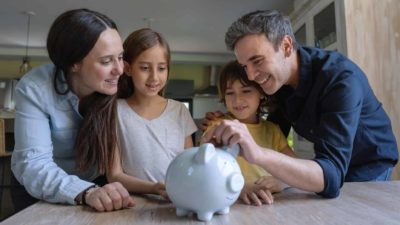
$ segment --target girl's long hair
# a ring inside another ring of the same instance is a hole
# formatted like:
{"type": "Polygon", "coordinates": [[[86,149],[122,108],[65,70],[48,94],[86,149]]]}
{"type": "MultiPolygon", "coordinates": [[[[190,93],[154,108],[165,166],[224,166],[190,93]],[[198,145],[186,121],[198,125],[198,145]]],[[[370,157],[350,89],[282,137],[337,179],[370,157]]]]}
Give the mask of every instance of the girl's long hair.
{"type": "MultiPolygon", "coordinates": [[[[168,75],[169,77],[170,65],[170,49],[168,44],[161,34],[149,28],[142,28],[131,33],[126,39],[123,44],[124,52],[123,58],[126,63],[130,64],[134,62],[138,58],[140,54],[146,50],[159,44],[165,49],[165,55],[167,62],[168,75]]],[[[134,85],[131,77],[124,74],[120,78],[118,85],[118,98],[127,98],[134,93],[134,85]]],[[[163,97],[165,88],[163,88],[158,94],[163,97]]]]}

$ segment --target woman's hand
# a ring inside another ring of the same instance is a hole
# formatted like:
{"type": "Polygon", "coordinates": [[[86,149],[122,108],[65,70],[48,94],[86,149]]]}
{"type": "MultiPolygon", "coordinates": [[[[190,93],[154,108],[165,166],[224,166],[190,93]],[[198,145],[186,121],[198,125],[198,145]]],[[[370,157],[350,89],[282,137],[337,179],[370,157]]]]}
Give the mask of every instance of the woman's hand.
{"type": "Polygon", "coordinates": [[[86,204],[91,207],[99,211],[111,211],[130,207],[134,206],[134,202],[129,193],[119,182],[113,182],[106,185],[102,187],[97,187],[92,189],[88,191],[85,197],[86,204]]]}
{"type": "Polygon", "coordinates": [[[260,206],[263,204],[272,204],[274,199],[272,195],[271,191],[264,187],[264,186],[253,183],[246,183],[240,194],[240,198],[243,202],[244,203],[248,205],[253,205],[260,206]]]}

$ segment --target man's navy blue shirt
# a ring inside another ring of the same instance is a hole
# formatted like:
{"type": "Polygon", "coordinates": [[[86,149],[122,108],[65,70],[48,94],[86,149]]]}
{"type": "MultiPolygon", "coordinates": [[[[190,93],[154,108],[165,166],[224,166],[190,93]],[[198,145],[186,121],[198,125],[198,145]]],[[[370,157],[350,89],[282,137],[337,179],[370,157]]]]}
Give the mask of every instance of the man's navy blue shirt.
{"type": "Polygon", "coordinates": [[[374,94],[363,71],[349,59],[336,52],[306,47],[300,47],[298,51],[300,58],[300,78],[298,87],[294,90],[288,86],[284,86],[275,94],[278,105],[278,110],[271,114],[271,120],[280,124],[285,133],[291,125],[297,133],[314,144],[315,156],[314,160],[323,168],[325,188],[320,194],[325,197],[337,197],[344,181],[364,181],[373,180],[383,172],[397,163],[398,157],[397,143],[393,133],[390,120],[379,101],[374,94]]]}

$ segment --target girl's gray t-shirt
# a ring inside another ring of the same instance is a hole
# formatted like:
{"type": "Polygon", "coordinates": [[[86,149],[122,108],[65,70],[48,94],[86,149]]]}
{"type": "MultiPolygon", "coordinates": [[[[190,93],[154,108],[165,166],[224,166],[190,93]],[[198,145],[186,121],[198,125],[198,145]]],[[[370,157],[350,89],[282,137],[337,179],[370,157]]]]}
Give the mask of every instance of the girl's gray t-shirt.
{"type": "Polygon", "coordinates": [[[118,134],[120,143],[122,167],[125,173],[134,177],[154,182],[164,182],[167,169],[171,161],[180,153],[184,151],[185,138],[195,132],[197,128],[188,110],[183,103],[169,99],[166,107],[163,113],[157,118],[150,120],[145,119],[139,116],[127,103],[125,99],[119,99],[117,108],[118,114],[118,134]]]}

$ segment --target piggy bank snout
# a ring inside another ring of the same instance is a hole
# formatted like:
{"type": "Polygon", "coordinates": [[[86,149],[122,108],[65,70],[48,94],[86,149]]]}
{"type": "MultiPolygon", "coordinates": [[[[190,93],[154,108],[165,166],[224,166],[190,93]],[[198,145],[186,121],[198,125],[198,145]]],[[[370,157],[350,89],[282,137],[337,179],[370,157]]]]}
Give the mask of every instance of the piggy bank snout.
{"type": "Polygon", "coordinates": [[[228,178],[227,182],[228,190],[231,192],[236,193],[241,191],[244,185],[244,180],[243,176],[239,173],[235,172],[228,178]]]}

